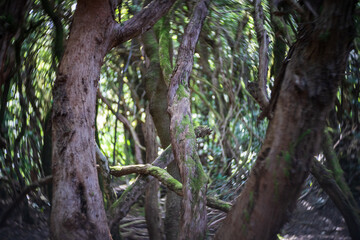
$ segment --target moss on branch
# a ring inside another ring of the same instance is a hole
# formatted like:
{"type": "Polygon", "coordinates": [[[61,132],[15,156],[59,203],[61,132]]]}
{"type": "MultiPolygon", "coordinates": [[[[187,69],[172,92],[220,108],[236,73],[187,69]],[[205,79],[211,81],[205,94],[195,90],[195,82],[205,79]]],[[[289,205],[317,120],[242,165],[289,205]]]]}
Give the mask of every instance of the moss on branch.
{"type": "MultiPolygon", "coordinates": [[[[183,194],[182,189],[182,184],[174,178],[165,170],[159,167],[154,166],[150,164],[141,164],[137,165],[119,166],[114,166],[110,167],[110,174],[114,176],[118,177],[134,173],[144,175],[150,175],[156,178],[160,181],[167,187],[174,192],[180,196],[184,195],[183,194]]],[[[228,212],[232,205],[229,203],[215,198],[207,195],[207,206],[226,212],[228,212]]]]}

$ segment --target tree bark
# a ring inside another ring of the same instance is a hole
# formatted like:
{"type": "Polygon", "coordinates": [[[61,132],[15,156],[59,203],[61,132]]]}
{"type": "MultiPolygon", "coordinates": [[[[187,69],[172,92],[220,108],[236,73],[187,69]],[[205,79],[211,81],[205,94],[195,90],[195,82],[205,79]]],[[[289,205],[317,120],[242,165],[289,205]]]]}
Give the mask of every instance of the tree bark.
{"type": "MultiPolygon", "coordinates": [[[[168,102],[167,97],[168,89],[167,85],[171,76],[172,62],[171,54],[169,53],[171,50],[170,44],[171,40],[169,32],[170,30],[170,21],[164,17],[159,22],[160,27],[159,36],[159,43],[157,43],[156,38],[155,31],[149,31],[142,35],[142,39],[146,55],[149,59],[149,66],[144,77],[146,89],[146,97],[149,101],[150,112],[152,116],[163,150],[164,149],[171,144],[170,133],[170,117],[167,111],[168,102]]],[[[165,234],[167,240],[175,240],[178,238],[179,232],[181,205],[181,198],[173,192],[169,191],[166,197],[166,212],[164,224],[165,224],[165,234]]],[[[168,172],[175,178],[180,181],[180,173],[175,161],[172,161],[167,167],[168,172]]]]}
{"type": "MultiPolygon", "coordinates": [[[[160,211],[159,210],[159,199],[158,195],[159,191],[159,181],[155,180],[152,184],[147,187],[145,197],[145,218],[147,223],[147,227],[149,234],[149,238],[152,240],[159,240],[163,239],[163,234],[160,211]]],[[[147,107],[146,112],[145,127],[144,131],[146,147],[146,162],[150,163],[156,159],[158,146],[156,140],[156,134],[154,124],[151,116],[149,111],[149,107],[147,107]]]]}
{"type": "Polygon", "coordinates": [[[298,39],[288,56],[283,78],[279,82],[279,93],[278,98],[270,100],[270,105],[274,107],[274,116],[270,121],[265,140],[245,187],[233,207],[216,234],[215,239],[276,239],[276,235],[289,216],[295,205],[302,184],[309,171],[312,156],[318,152],[320,140],[326,118],[333,104],[338,85],[341,77],[345,71],[345,65],[349,50],[349,45],[354,35],[352,17],[354,6],[354,1],[342,1],[327,0],[322,2],[321,7],[313,7],[317,12],[317,16],[312,16],[310,20],[299,27],[298,39]]]}
{"type": "Polygon", "coordinates": [[[116,23],[113,18],[113,10],[110,1],[96,0],[89,1],[79,0],[77,5],[71,30],[64,55],[60,64],[57,78],[54,87],[54,103],[52,120],[53,124],[52,135],[53,182],[54,186],[51,219],[51,233],[53,239],[111,239],[103,204],[102,195],[99,188],[95,157],[94,126],[96,95],[100,70],[105,54],[113,47],[137,35],[150,28],[170,8],[174,1],[156,0],[132,18],[121,25],[116,23]]]}
{"type": "MultiPolygon", "coordinates": [[[[146,187],[154,181],[154,178],[150,176],[139,176],[135,182],[130,186],[126,190],[114,204],[110,207],[108,214],[109,223],[112,235],[118,232],[119,223],[121,219],[125,217],[129,211],[131,207],[143,193],[146,187]]],[[[153,161],[152,165],[157,167],[164,168],[170,163],[174,161],[174,157],[171,145],[169,145],[160,155],[157,159],[153,161]]],[[[196,137],[203,137],[210,134],[210,129],[206,128],[195,128],[196,137]]]]}
{"type": "Polygon", "coordinates": [[[54,87],[53,126],[53,184],[53,197],[51,217],[51,230],[53,239],[112,239],[108,228],[103,203],[102,195],[99,187],[96,166],[95,153],[94,130],[95,108],[96,94],[101,65],[110,43],[109,35],[113,30],[112,17],[108,3],[101,1],[78,1],[70,35],[64,55],[60,65],[58,75],[54,87]]]}
{"type": "Polygon", "coordinates": [[[195,47],[205,18],[207,14],[209,2],[203,0],[198,2],[188,25],[187,26],[180,46],[175,69],[172,76],[168,95],[168,99],[170,118],[170,125],[171,141],[175,159],[179,167],[183,188],[182,212],[181,217],[181,227],[179,239],[204,239],[206,228],[206,202],[207,178],[204,172],[197,152],[196,144],[196,140],[191,118],[190,102],[189,79],[192,70],[195,47]]]}

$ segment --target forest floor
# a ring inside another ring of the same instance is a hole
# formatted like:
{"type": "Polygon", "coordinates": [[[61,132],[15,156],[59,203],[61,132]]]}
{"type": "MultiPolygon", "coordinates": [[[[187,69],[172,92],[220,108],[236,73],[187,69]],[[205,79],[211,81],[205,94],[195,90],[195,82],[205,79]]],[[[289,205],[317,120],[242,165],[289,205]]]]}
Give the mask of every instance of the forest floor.
{"type": "MultiPolygon", "coordinates": [[[[350,240],[347,228],[343,219],[333,203],[317,186],[308,187],[304,189],[302,197],[298,200],[297,207],[293,213],[290,220],[283,228],[278,239],[299,240],[315,239],[318,240],[330,239],[343,240],[350,240]]],[[[5,240],[44,240],[49,239],[49,231],[48,222],[50,209],[47,207],[38,208],[34,202],[30,208],[30,213],[32,220],[32,224],[27,223],[19,217],[13,216],[8,222],[7,226],[0,229],[0,239],[5,240]]],[[[139,204],[135,204],[128,216],[121,221],[121,226],[122,236],[126,239],[132,240],[139,239],[148,239],[148,235],[146,227],[146,223],[143,214],[143,208],[139,204]]],[[[225,215],[223,212],[208,208],[208,239],[212,239],[215,232],[225,215]]],[[[6,207],[2,203],[0,198],[0,212],[6,207]]]]}

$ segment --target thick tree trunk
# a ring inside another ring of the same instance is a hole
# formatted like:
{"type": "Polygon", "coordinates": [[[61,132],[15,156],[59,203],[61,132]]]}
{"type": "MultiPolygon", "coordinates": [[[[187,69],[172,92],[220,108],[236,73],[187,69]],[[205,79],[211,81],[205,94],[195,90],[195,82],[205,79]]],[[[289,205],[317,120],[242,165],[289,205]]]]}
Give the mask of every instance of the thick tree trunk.
{"type": "Polygon", "coordinates": [[[215,239],[276,239],[276,235],[293,209],[303,182],[308,173],[312,157],[318,150],[325,120],[332,106],[339,82],[344,73],[350,43],[353,37],[352,15],[354,5],[354,1],[341,1],[327,0],[322,2],[321,7],[313,6],[313,10],[317,11],[318,16],[310,19],[307,23],[301,26],[297,43],[291,49],[285,64],[283,79],[279,79],[279,95],[273,94],[270,105],[274,107],[274,116],[270,121],[265,140],[245,188],[221,226],[216,235],[215,239]]]}
{"type": "Polygon", "coordinates": [[[195,134],[191,119],[189,81],[189,77],[192,71],[194,51],[203,23],[208,11],[208,1],[200,0],[197,4],[189,23],[187,26],[180,46],[175,69],[171,78],[168,97],[169,101],[170,125],[171,140],[175,159],[179,167],[183,188],[182,212],[181,217],[181,229],[179,239],[204,239],[206,227],[206,202],[207,178],[203,170],[197,151],[195,134]]]}
{"type": "Polygon", "coordinates": [[[173,4],[174,0],[165,1],[161,0],[156,0],[132,18],[121,25],[116,23],[113,18],[113,12],[112,1],[94,0],[90,1],[78,0],[71,31],[65,52],[60,64],[57,78],[54,87],[54,95],[52,140],[53,152],[52,150],[54,186],[51,219],[51,231],[53,239],[112,239],[108,228],[103,204],[102,195],[99,188],[95,157],[94,125],[96,94],[101,65],[104,57],[109,49],[142,33],[152,27],[155,23],[173,4]]]}
{"type": "Polygon", "coordinates": [[[51,219],[51,229],[53,239],[111,239],[110,233],[107,224],[103,201],[98,182],[96,167],[94,134],[95,105],[97,88],[102,62],[109,46],[109,36],[112,29],[112,18],[109,3],[101,0],[95,1],[78,1],[70,35],[64,55],[60,65],[58,75],[54,87],[53,128],[53,166],[54,186],[51,219]]]}

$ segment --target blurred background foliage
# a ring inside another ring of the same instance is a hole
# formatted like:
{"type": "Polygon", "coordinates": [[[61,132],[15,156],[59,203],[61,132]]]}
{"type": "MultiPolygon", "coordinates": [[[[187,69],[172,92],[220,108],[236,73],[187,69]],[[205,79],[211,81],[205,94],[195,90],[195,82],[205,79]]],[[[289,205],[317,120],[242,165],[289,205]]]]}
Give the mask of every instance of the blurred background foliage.
{"type": "MultiPolygon", "coordinates": [[[[251,1],[241,0],[213,0],[197,46],[191,78],[191,103],[194,126],[205,125],[214,130],[210,136],[198,140],[198,149],[200,158],[209,177],[209,193],[227,201],[237,196],[247,178],[250,169],[255,160],[266,131],[267,120],[257,121],[261,110],[247,90],[247,85],[257,79],[258,53],[258,44],[252,14],[253,6],[251,1]]],[[[51,123],[52,89],[56,75],[57,67],[70,29],[76,2],[69,0],[23,1],[21,17],[13,19],[11,13],[11,1],[0,1],[1,51],[1,58],[0,151],[0,177],[2,194],[13,200],[25,186],[51,173],[49,158],[51,150],[51,123]]],[[[129,128],[116,118],[114,112],[125,116],[142,142],[142,126],[145,120],[145,110],[147,105],[146,92],[143,80],[149,60],[144,51],[143,41],[140,37],[131,40],[112,50],[105,58],[100,77],[99,94],[107,100],[109,107],[101,99],[97,99],[96,134],[96,141],[111,165],[123,165],[136,164],[134,142],[129,128]]],[[[360,196],[360,137],[359,120],[360,98],[360,79],[359,38],[356,38],[349,59],[347,71],[342,80],[334,108],[328,120],[328,129],[341,165],[345,172],[345,178],[356,197],[360,196]]],[[[270,93],[276,74],[287,51],[296,38],[297,14],[285,5],[274,8],[268,1],[264,1],[265,27],[270,39],[269,54],[268,93],[270,93]]],[[[170,24],[170,65],[175,62],[179,44],[193,7],[192,1],[178,1],[166,17],[170,24]]],[[[115,17],[118,22],[124,22],[142,8],[144,2],[137,0],[124,0],[115,17]]],[[[121,185],[134,181],[134,174],[121,178],[121,185]]],[[[159,36],[158,24],[153,28],[158,42],[159,36]]],[[[38,193],[45,196],[47,190],[43,189],[38,193]]]]}

